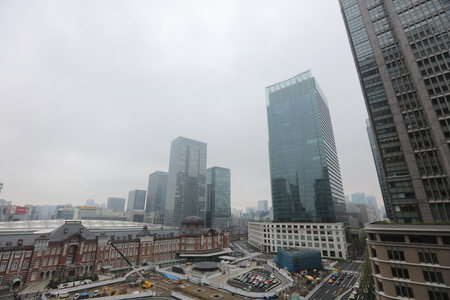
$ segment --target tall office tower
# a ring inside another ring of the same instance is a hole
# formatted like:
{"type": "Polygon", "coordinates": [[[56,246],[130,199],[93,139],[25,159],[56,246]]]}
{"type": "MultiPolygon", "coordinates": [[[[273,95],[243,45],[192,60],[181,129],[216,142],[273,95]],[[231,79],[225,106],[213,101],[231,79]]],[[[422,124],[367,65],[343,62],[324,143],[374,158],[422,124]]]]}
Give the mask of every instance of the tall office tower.
{"type": "Polygon", "coordinates": [[[86,202],[86,206],[96,206],[95,201],[94,199],[87,199],[86,202]]]}
{"type": "Polygon", "coordinates": [[[163,216],[165,212],[167,186],[168,174],[167,172],[157,171],[149,175],[149,179],[148,186],[147,196],[146,213],[155,212],[159,216],[163,216]]]}
{"type": "Polygon", "coordinates": [[[386,210],[386,214],[388,218],[392,218],[392,215],[390,210],[389,199],[387,191],[387,188],[383,177],[381,159],[380,161],[380,156],[376,147],[376,143],[373,135],[372,128],[368,119],[366,119],[366,128],[368,135],[372,153],[376,169],[378,179],[383,199],[383,203],[385,204],[386,210]]]}
{"type": "Polygon", "coordinates": [[[166,200],[166,209],[164,223],[168,226],[181,226],[182,219],[188,216],[194,215],[198,216],[204,220],[205,216],[206,192],[206,174],[207,152],[207,144],[202,142],[197,141],[182,137],[179,137],[172,141],[169,166],[166,200]]]}
{"type": "Polygon", "coordinates": [[[268,200],[259,200],[258,203],[258,211],[268,211],[268,200]]]}
{"type": "Polygon", "coordinates": [[[207,175],[206,179],[207,187],[206,216],[206,227],[217,228],[229,228],[231,224],[231,212],[230,169],[218,167],[207,168],[207,175]]]}
{"type": "Polygon", "coordinates": [[[269,147],[271,182],[274,217],[274,222],[343,222],[347,221],[344,196],[337,154],[329,109],[325,97],[311,72],[307,71],[285,81],[266,87],[266,99],[269,135],[269,147]]]}
{"type": "Polygon", "coordinates": [[[133,190],[129,192],[128,198],[127,207],[126,211],[143,210],[145,210],[146,190],[133,190]]]}
{"type": "Polygon", "coordinates": [[[388,1],[372,0],[340,0],[341,7],[366,104],[378,152],[381,156],[382,170],[388,191],[392,216],[397,223],[426,222],[450,222],[450,186],[449,182],[450,170],[450,98],[448,94],[450,89],[449,57],[450,39],[448,33],[450,29],[449,13],[450,1],[438,0],[421,1],[401,0],[388,1]]]}
{"type": "Polygon", "coordinates": [[[375,196],[371,196],[369,194],[366,198],[367,202],[367,205],[371,206],[375,208],[375,210],[378,210],[378,207],[375,196]]]}
{"type": "Polygon", "coordinates": [[[110,209],[116,209],[124,213],[126,200],[125,198],[109,197],[108,196],[107,203],[107,208],[110,209]]]}
{"type": "Polygon", "coordinates": [[[364,193],[360,193],[358,192],[351,195],[352,199],[352,202],[355,204],[367,204],[366,197],[364,193]]]}

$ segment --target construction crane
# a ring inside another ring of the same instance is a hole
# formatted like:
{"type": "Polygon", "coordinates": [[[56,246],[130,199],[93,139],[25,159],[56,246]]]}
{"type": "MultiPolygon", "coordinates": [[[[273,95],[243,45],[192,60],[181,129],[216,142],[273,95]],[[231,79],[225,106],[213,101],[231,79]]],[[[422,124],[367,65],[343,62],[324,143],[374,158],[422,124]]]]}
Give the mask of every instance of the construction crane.
{"type": "Polygon", "coordinates": [[[120,255],[132,268],[134,271],[135,272],[140,276],[143,281],[145,281],[145,279],[141,273],[137,271],[135,267],[121,252],[114,244],[111,239],[107,243],[107,244],[112,246],[120,255]]]}

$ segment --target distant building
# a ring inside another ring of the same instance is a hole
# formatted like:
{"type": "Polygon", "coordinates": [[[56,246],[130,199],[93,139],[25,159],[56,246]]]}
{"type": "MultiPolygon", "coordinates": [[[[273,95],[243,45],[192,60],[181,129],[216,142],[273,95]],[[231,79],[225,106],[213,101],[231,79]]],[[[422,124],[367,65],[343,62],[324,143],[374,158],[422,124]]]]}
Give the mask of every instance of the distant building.
{"type": "Polygon", "coordinates": [[[259,200],[258,203],[258,211],[268,211],[268,200],[259,200]]]}
{"type": "Polygon", "coordinates": [[[126,200],[125,198],[109,197],[107,201],[107,208],[110,209],[116,209],[122,212],[126,211],[125,210],[125,206],[126,200]]]}
{"type": "Polygon", "coordinates": [[[143,223],[146,216],[146,212],[143,210],[130,210],[125,213],[125,217],[126,216],[128,221],[133,222],[138,222],[143,223]]]}
{"type": "Polygon", "coordinates": [[[366,197],[364,193],[360,193],[358,192],[351,195],[352,199],[352,202],[355,204],[367,204],[366,197]]]}
{"type": "Polygon", "coordinates": [[[167,187],[165,219],[164,218],[165,225],[179,227],[184,218],[191,215],[198,215],[203,221],[205,217],[206,201],[206,175],[207,153],[207,144],[202,142],[197,141],[182,137],[179,137],[172,141],[171,147],[167,187]]]}
{"type": "Polygon", "coordinates": [[[207,168],[207,176],[206,180],[207,186],[206,219],[206,227],[225,229],[230,227],[231,223],[231,186],[230,169],[218,167],[207,168]]]}
{"type": "Polygon", "coordinates": [[[86,206],[98,206],[95,204],[95,200],[93,199],[87,199],[86,202],[86,206]]]}
{"type": "Polygon", "coordinates": [[[164,216],[166,203],[166,196],[167,188],[168,172],[157,171],[149,175],[146,210],[147,215],[150,213],[157,213],[161,216],[164,216]]]}
{"type": "Polygon", "coordinates": [[[56,208],[55,217],[56,220],[62,220],[60,219],[67,220],[73,220],[74,218],[75,210],[73,207],[69,207],[61,206],[63,207],[58,207],[56,208]]]}
{"type": "Polygon", "coordinates": [[[129,192],[128,198],[127,207],[126,211],[141,210],[145,210],[146,192],[145,190],[134,190],[129,192]]]}

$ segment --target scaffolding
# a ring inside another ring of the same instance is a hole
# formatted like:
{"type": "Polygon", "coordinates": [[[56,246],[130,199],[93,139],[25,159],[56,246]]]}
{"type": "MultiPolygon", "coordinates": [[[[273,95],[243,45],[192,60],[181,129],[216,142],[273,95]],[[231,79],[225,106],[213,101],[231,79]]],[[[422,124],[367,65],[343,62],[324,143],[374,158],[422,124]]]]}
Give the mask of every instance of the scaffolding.
{"type": "Polygon", "coordinates": [[[291,272],[299,272],[305,270],[316,269],[322,267],[321,254],[319,250],[309,249],[291,249],[285,250],[279,247],[277,250],[277,255],[274,260],[277,264],[291,272]]]}

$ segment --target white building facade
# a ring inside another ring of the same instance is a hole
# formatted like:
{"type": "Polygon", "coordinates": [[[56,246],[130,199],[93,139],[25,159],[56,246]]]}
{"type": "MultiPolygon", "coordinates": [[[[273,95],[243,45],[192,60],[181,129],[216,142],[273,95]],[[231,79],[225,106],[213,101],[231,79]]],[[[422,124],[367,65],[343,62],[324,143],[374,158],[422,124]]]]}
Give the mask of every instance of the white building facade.
{"type": "Polygon", "coordinates": [[[348,246],[345,231],[344,223],[288,223],[284,222],[280,223],[272,222],[249,222],[248,227],[248,238],[250,243],[265,252],[276,252],[278,247],[285,249],[294,248],[309,248],[321,251],[322,256],[327,257],[345,259],[347,258],[347,250],[348,246]]]}

